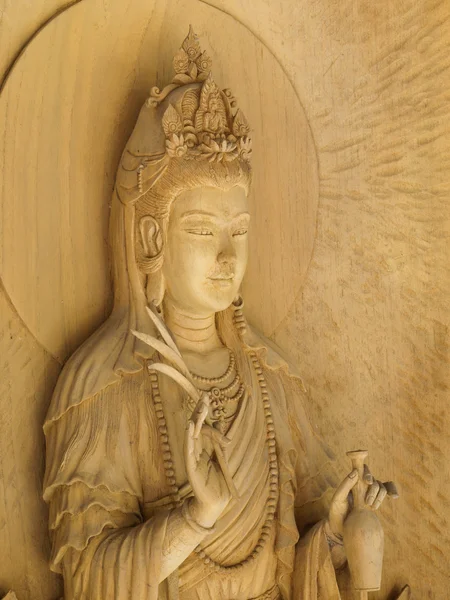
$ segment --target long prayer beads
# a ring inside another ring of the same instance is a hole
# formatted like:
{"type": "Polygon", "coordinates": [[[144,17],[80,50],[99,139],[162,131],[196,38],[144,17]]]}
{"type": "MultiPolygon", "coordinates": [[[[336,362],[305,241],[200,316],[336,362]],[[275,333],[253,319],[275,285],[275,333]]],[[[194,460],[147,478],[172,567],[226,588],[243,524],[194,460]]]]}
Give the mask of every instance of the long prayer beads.
{"type": "MultiPolygon", "coordinates": [[[[266,440],[269,458],[269,492],[266,507],[266,517],[258,541],[250,554],[237,564],[229,565],[222,565],[210,558],[200,545],[194,550],[207,566],[217,572],[228,572],[240,569],[254,561],[264,548],[270,536],[277,507],[279,491],[279,474],[275,436],[275,431],[267,385],[260,362],[255,352],[251,352],[250,356],[257,376],[262,398],[266,427],[266,440]]],[[[156,372],[152,371],[150,365],[150,373],[154,403],[158,422],[166,476],[172,492],[175,505],[180,505],[181,501],[178,488],[175,481],[174,467],[167,434],[167,428],[159,392],[158,377],[156,372]]],[[[214,381],[206,378],[202,378],[207,383],[214,381]]],[[[230,357],[234,356],[230,351],[230,357]]],[[[222,380],[226,379],[224,375],[222,380]]]]}
{"type": "Polygon", "coordinates": [[[181,503],[178,486],[176,484],[174,466],[169,442],[167,426],[161,400],[157,372],[149,370],[150,375],[152,394],[156,415],[158,422],[158,429],[160,436],[160,440],[166,479],[169,485],[173,499],[173,503],[176,507],[181,503]]]}

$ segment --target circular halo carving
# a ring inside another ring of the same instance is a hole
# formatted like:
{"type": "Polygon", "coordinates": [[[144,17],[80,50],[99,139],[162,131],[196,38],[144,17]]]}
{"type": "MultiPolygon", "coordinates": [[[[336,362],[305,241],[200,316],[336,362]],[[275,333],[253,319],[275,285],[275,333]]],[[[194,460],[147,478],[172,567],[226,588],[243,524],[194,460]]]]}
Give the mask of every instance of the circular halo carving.
{"type": "Polygon", "coordinates": [[[243,288],[247,315],[251,323],[269,337],[286,315],[300,289],[311,258],[315,235],[319,184],[316,150],[305,112],[289,80],[274,56],[248,29],[224,13],[205,4],[189,0],[158,7],[158,3],[134,3],[132,9],[120,0],[110,1],[107,13],[101,0],[78,3],[48,24],[31,42],[14,67],[0,97],[0,121],[3,133],[2,145],[0,203],[2,214],[0,276],[19,314],[36,339],[53,355],[63,361],[107,316],[111,308],[111,285],[108,254],[108,212],[118,161],[142,105],[155,82],[160,88],[172,79],[172,58],[189,27],[183,15],[191,15],[192,24],[213,61],[215,80],[221,88],[231,88],[252,127],[254,179],[250,202],[252,216],[249,265],[243,288]]]}

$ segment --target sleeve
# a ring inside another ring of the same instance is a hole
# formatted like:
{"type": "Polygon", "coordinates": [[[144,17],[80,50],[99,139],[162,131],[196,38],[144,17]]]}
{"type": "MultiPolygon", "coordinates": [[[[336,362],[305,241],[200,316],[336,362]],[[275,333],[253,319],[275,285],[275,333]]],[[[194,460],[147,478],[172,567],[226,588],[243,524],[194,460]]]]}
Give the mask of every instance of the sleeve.
{"type": "Polygon", "coordinates": [[[328,508],[337,483],[334,461],[334,455],[316,432],[308,413],[308,398],[300,380],[283,371],[282,380],[285,393],[289,428],[295,450],[295,464],[294,511],[297,528],[300,533],[300,539],[296,544],[293,577],[293,598],[340,600],[340,594],[337,582],[335,568],[325,532],[328,508]]]}
{"type": "Polygon", "coordinates": [[[336,479],[334,462],[335,458],[333,453],[330,449],[318,435],[310,419],[307,408],[308,397],[300,380],[283,373],[283,385],[286,395],[287,409],[289,426],[296,451],[295,477],[296,481],[295,508],[296,519],[299,531],[303,531],[305,527],[320,520],[326,516],[330,499],[336,485],[336,479]]]}
{"type": "Polygon", "coordinates": [[[326,515],[329,501],[336,485],[336,479],[334,463],[334,454],[319,437],[311,423],[307,408],[307,396],[300,378],[291,375],[283,369],[278,369],[276,373],[272,375],[273,396],[277,398],[280,418],[279,431],[285,430],[286,434],[280,442],[280,458],[292,482],[294,496],[293,500],[297,525],[300,532],[307,526],[318,521],[326,515]]]}
{"type": "Polygon", "coordinates": [[[49,505],[49,526],[52,545],[51,569],[64,575],[65,598],[98,600],[102,598],[144,600],[157,597],[162,542],[167,524],[168,514],[162,514],[143,523],[140,507],[142,492],[136,457],[137,433],[133,431],[122,393],[114,386],[72,408],[46,429],[47,461],[44,496],[49,505]]]}
{"type": "MultiPolygon", "coordinates": [[[[301,380],[291,374],[284,368],[271,368],[266,365],[265,373],[268,389],[273,405],[272,414],[277,434],[277,444],[280,484],[280,491],[278,512],[279,528],[275,548],[279,561],[278,583],[285,596],[289,597],[292,586],[292,577],[297,578],[297,574],[293,572],[296,557],[313,558],[316,562],[307,564],[318,566],[317,551],[329,567],[331,565],[327,544],[320,521],[326,514],[328,498],[333,492],[334,485],[333,464],[333,455],[317,436],[312,427],[306,409],[306,396],[301,380]],[[313,522],[318,524],[308,534],[307,529],[313,522]]],[[[301,594],[297,597],[311,597],[301,594]]]]}
{"type": "Polygon", "coordinates": [[[301,538],[296,547],[294,567],[293,590],[292,598],[306,598],[309,600],[319,600],[322,598],[329,600],[340,600],[341,598],[331,557],[325,535],[323,530],[324,526],[323,522],[319,522],[309,530],[307,534],[301,538]]]}

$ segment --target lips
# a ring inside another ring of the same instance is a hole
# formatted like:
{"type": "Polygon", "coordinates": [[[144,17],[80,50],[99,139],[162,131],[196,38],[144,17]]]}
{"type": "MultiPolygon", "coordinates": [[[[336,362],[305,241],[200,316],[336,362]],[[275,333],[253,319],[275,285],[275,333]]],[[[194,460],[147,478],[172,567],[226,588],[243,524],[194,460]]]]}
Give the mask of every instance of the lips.
{"type": "Polygon", "coordinates": [[[214,272],[207,278],[213,281],[230,281],[234,279],[235,277],[235,272],[226,270],[224,271],[220,271],[214,272]]]}
{"type": "Polygon", "coordinates": [[[235,276],[234,274],[225,274],[221,273],[223,274],[218,274],[208,278],[212,286],[218,289],[222,289],[229,288],[233,283],[235,276]]]}

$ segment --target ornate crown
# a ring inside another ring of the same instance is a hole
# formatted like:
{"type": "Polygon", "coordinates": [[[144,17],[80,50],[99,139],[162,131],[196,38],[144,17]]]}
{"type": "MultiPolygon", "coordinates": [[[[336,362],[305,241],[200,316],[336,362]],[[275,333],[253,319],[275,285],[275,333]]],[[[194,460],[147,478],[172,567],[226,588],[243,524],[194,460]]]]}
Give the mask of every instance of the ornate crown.
{"type": "Polygon", "coordinates": [[[250,160],[252,142],[249,136],[250,128],[246,119],[241,110],[237,108],[236,101],[229,89],[220,90],[212,78],[211,71],[212,61],[206,52],[202,52],[198,39],[190,25],[189,33],[173,60],[173,64],[176,74],[171,83],[161,91],[157,87],[153,87],[146,105],[156,107],[173,91],[181,87],[186,87],[186,91],[177,102],[169,104],[162,118],[162,124],[166,138],[166,152],[169,157],[215,161],[230,161],[238,159],[250,160]]]}

